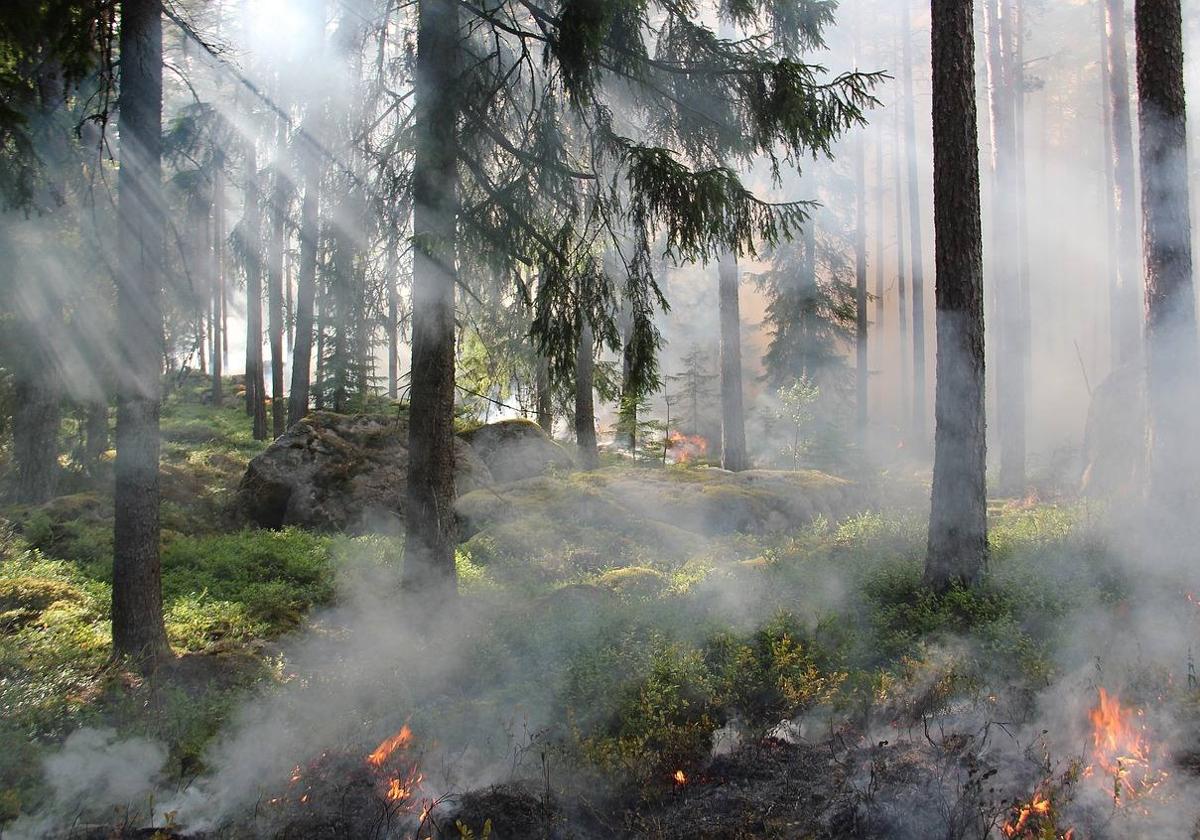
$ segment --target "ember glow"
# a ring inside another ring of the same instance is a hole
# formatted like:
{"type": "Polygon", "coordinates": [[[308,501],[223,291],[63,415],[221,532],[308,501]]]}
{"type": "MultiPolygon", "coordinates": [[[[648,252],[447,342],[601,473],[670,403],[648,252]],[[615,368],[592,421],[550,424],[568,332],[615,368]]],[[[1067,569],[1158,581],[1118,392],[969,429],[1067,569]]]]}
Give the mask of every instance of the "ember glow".
{"type": "Polygon", "coordinates": [[[683,770],[677,770],[674,774],[674,780],[677,784],[682,786],[687,784],[687,777],[683,770]]]}
{"type": "Polygon", "coordinates": [[[1092,726],[1093,750],[1093,763],[1084,769],[1084,776],[1112,782],[1112,795],[1116,805],[1151,792],[1166,780],[1168,773],[1152,767],[1152,752],[1144,718],[1144,711],[1122,706],[1118,698],[1100,687],[1097,706],[1088,713],[1092,726]]]}
{"type": "Polygon", "coordinates": [[[668,449],[674,462],[678,464],[685,464],[704,457],[708,454],[709,446],[707,439],[698,435],[684,435],[677,431],[670,434],[668,440],[668,449]]]}
{"type": "Polygon", "coordinates": [[[373,752],[369,754],[366,760],[369,765],[378,768],[385,764],[398,749],[407,748],[412,740],[412,734],[408,725],[404,725],[396,734],[383,741],[373,752]]]}

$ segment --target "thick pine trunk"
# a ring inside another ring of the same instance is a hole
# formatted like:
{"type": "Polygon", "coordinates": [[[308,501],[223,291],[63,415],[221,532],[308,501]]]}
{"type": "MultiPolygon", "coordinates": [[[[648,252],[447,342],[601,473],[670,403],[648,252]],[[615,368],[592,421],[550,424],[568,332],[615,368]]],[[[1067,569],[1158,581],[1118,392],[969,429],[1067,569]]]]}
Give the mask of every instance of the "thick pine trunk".
{"type": "Polygon", "coordinates": [[[903,10],[904,122],[911,265],[913,383],[912,390],[911,443],[919,451],[928,451],[926,405],[927,395],[926,372],[924,280],[924,253],[919,170],[917,157],[910,6],[911,0],[902,0],[903,10]]]}
{"type": "Polygon", "coordinates": [[[414,251],[409,469],[406,510],[406,542],[402,583],[410,606],[427,614],[453,600],[457,593],[454,551],[457,531],[454,508],[455,299],[458,184],[456,87],[460,70],[459,12],[453,0],[419,0],[415,90],[414,251]]]}
{"type": "Polygon", "coordinates": [[[599,464],[594,408],[594,337],[591,325],[584,319],[580,333],[580,339],[577,351],[575,373],[575,426],[577,447],[582,468],[586,470],[596,469],[599,464]]]}
{"type": "Polygon", "coordinates": [[[162,53],[161,0],[124,0],[121,5],[120,76],[121,165],[118,175],[119,213],[119,267],[116,305],[122,357],[118,372],[112,622],[114,652],[132,657],[149,666],[169,653],[162,612],[159,509],[159,400],[164,338],[161,307],[164,243],[161,161],[162,53]]]}
{"type": "Polygon", "coordinates": [[[1141,335],[1139,292],[1141,282],[1138,216],[1136,202],[1136,174],[1131,102],[1124,0],[1104,0],[1106,33],[1109,119],[1111,124],[1112,200],[1116,226],[1116,279],[1110,321],[1113,368],[1136,362],[1140,359],[1141,335]]]}
{"type": "Polygon", "coordinates": [[[932,0],[932,49],[937,340],[935,459],[925,580],[940,591],[958,582],[973,584],[986,570],[987,547],[984,334],[982,241],[972,0],[932,0]]]}
{"type": "Polygon", "coordinates": [[[295,328],[288,410],[288,425],[297,423],[308,413],[311,379],[319,231],[319,215],[321,171],[320,158],[313,132],[316,127],[316,120],[311,118],[306,120],[301,141],[304,191],[301,207],[300,230],[300,250],[295,311],[295,328]]]}
{"type": "Polygon", "coordinates": [[[1099,2],[1097,6],[1099,14],[1100,48],[1100,88],[1103,117],[1103,141],[1105,216],[1105,228],[1107,251],[1108,328],[1110,351],[1110,367],[1115,370],[1120,364],[1118,331],[1115,320],[1121,307],[1118,263],[1119,257],[1117,226],[1117,212],[1114,200],[1115,194],[1114,137],[1113,116],[1111,104],[1111,87],[1106,2],[1099,2]]]}
{"type": "Polygon", "coordinates": [[[720,334],[720,382],[722,413],[722,467],[733,472],[744,471],[750,467],[746,444],[743,399],[739,286],[739,270],[736,255],[726,253],[718,263],[718,291],[720,334]]]}
{"type": "Polygon", "coordinates": [[[1147,416],[1149,429],[1148,476],[1149,499],[1159,513],[1178,517],[1195,515],[1197,496],[1195,484],[1199,461],[1194,422],[1200,407],[1200,355],[1197,345],[1188,171],[1181,0],[1136,0],[1135,8],[1145,270],[1147,416]]]}

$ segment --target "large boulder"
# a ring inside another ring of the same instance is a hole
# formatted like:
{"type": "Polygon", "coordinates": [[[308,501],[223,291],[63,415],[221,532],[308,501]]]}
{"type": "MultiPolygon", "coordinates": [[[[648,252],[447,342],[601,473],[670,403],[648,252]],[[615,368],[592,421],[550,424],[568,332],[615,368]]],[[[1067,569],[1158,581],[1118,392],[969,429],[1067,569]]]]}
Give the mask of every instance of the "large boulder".
{"type": "MultiPolygon", "coordinates": [[[[316,411],[292,427],[250,463],[238,489],[234,510],[244,521],[272,529],[292,524],[317,530],[390,533],[398,531],[403,521],[408,462],[408,425],[404,417],[352,416],[316,411]]],[[[456,484],[459,495],[491,484],[493,476],[467,443],[456,440],[456,484]]]]}
{"type": "Polygon", "coordinates": [[[571,456],[548,436],[540,426],[528,420],[513,419],[482,426],[464,436],[477,456],[485,463],[496,482],[507,483],[543,475],[552,469],[569,470],[575,465],[571,456]]]}

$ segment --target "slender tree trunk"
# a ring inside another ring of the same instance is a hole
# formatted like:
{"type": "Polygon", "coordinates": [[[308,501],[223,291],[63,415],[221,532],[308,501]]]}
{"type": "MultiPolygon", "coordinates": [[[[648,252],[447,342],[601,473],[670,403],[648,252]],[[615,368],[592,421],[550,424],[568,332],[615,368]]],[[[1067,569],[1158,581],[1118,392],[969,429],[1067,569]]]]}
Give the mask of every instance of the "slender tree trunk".
{"type": "Polygon", "coordinates": [[[286,149],[286,133],[281,120],[277,134],[277,157],[274,168],[272,196],[269,205],[269,222],[267,257],[268,339],[271,363],[271,416],[272,436],[279,437],[286,431],[287,407],[284,393],[283,310],[283,289],[284,279],[283,262],[286,234],[288,184],[286,180],[283,157],[286,149]]]}
{"type": "Polygon", "coordinates": [[[932,0],[932,50],[937,338],[936,415],[935,451],[930,526],[924,579],[938,591],[959,582],[973,585],[986,570],[987,548],[984,342],[982,241],[975,73],[973,0],[932,0]]]}
{"type": "Polygon", "coordinates": [[[1015,98],[1013,94],[1012,37],[1012,0],[988,0],[987,18],[991,121],[993,130],[994,208],[992,264],[995,268],[997,361],[997,422],[1000,453],[999,490],[1003,495],[1022,495],[1025,488],[1025,388],[1022,374],[1020,261],[1018,231],[1019,227],[1017,198],[1019,185],[1016,162],[1015,98]]]}
{"type": "Polygon", "coordinates": [[[1199,462],[1194,420],[1200,407],[1200,354],[1197,344],[1188,169],[1181,0],[1135,0],[1143,227],[1145,262],[1146,360],[1146,386],[1149,435],[1148,470],[1148,497],[1158,513],[1191,518],[1195,515],[1197,496],[1195,483],[1199,462]]]}
{"type": "Polygon", "coordinates": [[[1116,215],[1117,241],[1117,277],[1115,298],[1111,315],[1113,367],[1136,362],[1140,359],[1141,331],[1138,302],[1140,281],[1139,221],[1136,204],[1136,176],[1129,69],[1126,47],[1127,37],[1124,0],[1104,0],[1107,32],[1109,103],[1111,109],[1112,141],[1111,153],[1114,177],[1112,203],[1116,215]]]}
{"type": "Polygon", "coordinates": [[[902,430],[911,422],[911,362],[913,357],[910,348],[908,327],[907,256],[905,237],[904,214],[905,183],[902,174],[903,149],[901,143],[901,107],[898,101],[896,112],[894,147],[895,219],[897,250],[897,274],[899,355],[901,364],[900,394],[901,400],[901,416],[899,425],[902,430]]]}
{"type": "Polygon", "coordinates": [[[903,15],[904,115],[905,153],[907,168],[907,186],[911,261],[913,382],[911,429],[911,440],[914,447],[927,453],[926,375],[924,279],[924,254],[919,170],[917,157],[910,6],[911,0],[902,0],[903,15]]]}
{"type": "Polygon", "coordinates": [[[220,407],[223,402],[223,372],[222,368],[224,336],[223,292],[226,284],[224,269],[224,247],[225,241],[223,156],[219,151],[214,158],[213,169],[212,224],[212,290],[210,324],[213,338],[210,344],[212,381],[210,386],[213,407],[220,407]]]}
{"type": "Polygon", "coordinates": [[[301,207],[300,232],[300,253],[298,270],[291,384],[289,395],[288,425],[296,424],[308,413],[310,396],[318,251],[321,166],[319,151],[315,146],[316,119],[311,116],[306,120],[303,132],[301,159],[304,194],[301,207]]]}
{"type": "Polygon", "coordinates": [[[418,25],[415,92],[414,253],[409,470],[406,511],[407,530],[403,581],[408,603],[426,612],[456,598],[457,586],[454,553],[457,533],[454,508],[455,297],[458,196],[457,121],[457,88],[461,62],[459,11],[453,0],[418,0],[418,25]]]}
{"type": "Polygon", "coordinates": [[[159,509],[159,407],[164,337],[161,307],[164,249],[164,207],[161,178],[162,39],[161,0],[123,0],[121,5],[120,76],[121,166],[118,173],[119,229],[119,268],[116,305],[122,357],[118,372],[112,620],[114,653],[131,657],[148,667],[169,654],[162,612],[159,509]]]}
{"type": "Polygon", "coordinates": [[[726,254],[718,263],[718,297],[719,303],[722,424],[722,467],[733,472],[744,471],[750,467],[745,435],[742,375],[739,287],[739,271],[736,255],[726,254]]]}
{"type": "Polygon", "coordinates": [[[110,443],[109,428],[109,406],[106,398],[98,396],[87,403],[85,410],[85,433],[86,437],[85,450],[85,459],[88,471],[93,475],[97,474],[100,462],[109,448],[110,443]]]}
{"type": "Polygon", "coordinates": [[[388,286],[387,335],[388,360],[387,365],[387,393],[390,400],[397,401],[399,393],[399,319],[400,303],[397,273],[398,269],[397,244],[393,241],[389,246],[387,265],[385,270],[388,286]]]}
{"type": "Polygon", "coordinates": [[[265,388],[263,376],[262,283],[262,210],[259,192],[255,142],[252,138],[247,144],[246,159],[245,209],[244,230],[246,254],[246,314],[247,329],[245,374],[246,386],[246,408],[253,421],[253,435],[255,440],[266,440],[268,436],[265,402],[265,388]]]}
{"type": "Polygon", "coordinates": [[[581,467],[586,470],[595,470],[599,465],[594,409],[594,337],[591,325],[584,316],[580,334],[580,340],[576,359],[575,424],[577,448],[579,453],[581,467]]]}
{"type": "Polygon", "coordinates": [[[36,355],[36,359],[23,360],[21,373],[14,377],[12,433],[13,437],[13,457],[16,467],[14,500],[23,504],[40,504],[54,496],[58,472],[58,433],[61,423],[60,397],[56,383],[57,377],[54,363],[49,354],[40,352],[41,342],[35,332],[27,343],[30,355],[36,355]]]}
{"type": "Polygon", "coordinates": [[[883,128],[876,129],[875,159],[876,180],[875,199],[875,239],[874,252],[875,256],[874,325],[877,346],[876,355],[879,362],[883,361],[881,340],[885,330],[886,312],[884,300],[886,280],[885,253],[885,179],[883,149],[883,128]]]}
{"type": "Polygon", "coordinates": [[[1120,340],[1116,321],[1121,307],[1120,275],[1118,266],[1119,254],[1117,223],[1117,210],[1115,200],[1114,129],[1111,91],[1110,50],[1108,42],[1107,9],[1106,0],[1098,0],[1100,42],[1101,49],[1099,62],[1104,134],[1103,138],[1104,184],[1103,200],[1106,212],[1105,225],[1105,239],[1107,247],[1108,302],[1110,366],[1113,370],[1120,365],[1120,340]]]}
{"type": "Polygon", "coordinates": [[[868,398],[869,367],[868,352],[868,284],[866,214],[866,170],[864,141],[861,131],[856,140],[855,155],[856,203],[855,263],[856,273],[856,416],[860,444],[864,442],[869,413],[868,398]]]}
{"type": "Polygon", "coordinates": [[[536,393],[536,415],[538,425],[549,435],[553,435],[553,418],[551,384],[549,360],[539,354],[536,364],[536,381],[535,385],[536,393]]]}
{"type": "Polygon", "coordinates": [[[799,291],[799,320],[795,327],[799,330],[800,364],[799,375],[815,382],[817,375],[816,365],[813,357],[814,339],[814,321],[817,317],[816,304],[818,295],[817,278],[817,221],[814,215],[805,225],[802,232],[803,254],[800,264],[799,291]]]}

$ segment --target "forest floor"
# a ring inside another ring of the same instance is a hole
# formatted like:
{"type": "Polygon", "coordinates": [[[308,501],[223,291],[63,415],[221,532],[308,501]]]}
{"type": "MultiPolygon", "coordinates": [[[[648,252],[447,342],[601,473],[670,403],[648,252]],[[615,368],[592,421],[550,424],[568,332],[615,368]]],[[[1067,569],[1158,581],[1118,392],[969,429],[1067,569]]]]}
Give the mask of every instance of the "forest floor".
{"type": "Polygon", "coordinates": [[[933,596],[921,584],[926,489],[885,476],[864,492],[863,511],[761,536],[731,533],[667,540],[659,520],[627,522],[618,530],[582,526],[567,503],[581,482],[635,481],[637,469],[690,482],[684,468],[611,466],[593,478],[564,476],[499,526],[473,532],[457,554],[464,609],[429,633],[406,625],[395,596],[402,547],[396,539],[231,529],[226,505],[257,445],[239,407],[209,407],[186,389],[172,395],[163,413],[163,583],[168,632],[179,659],[150,681],[108,661],[112,502],[99,478],[71,478],[64,495],[42,507],[0,510],[0,819],[29,833],[41,818],[82,826],[160,826],[162,836],[429,837],[544,837],[746,838],[753,837],[1188,837],[1197,836],[1200,695],[1190,649],[1200,641],[1200,610],[1188,572],[1153,574],[1118,550],[1111,511],[1067,499],[996,502],[992,505],[990,573],[982,588],[933,596]],[[86,769],[128,777],[129,786],[86,779],[86,769]]]}

